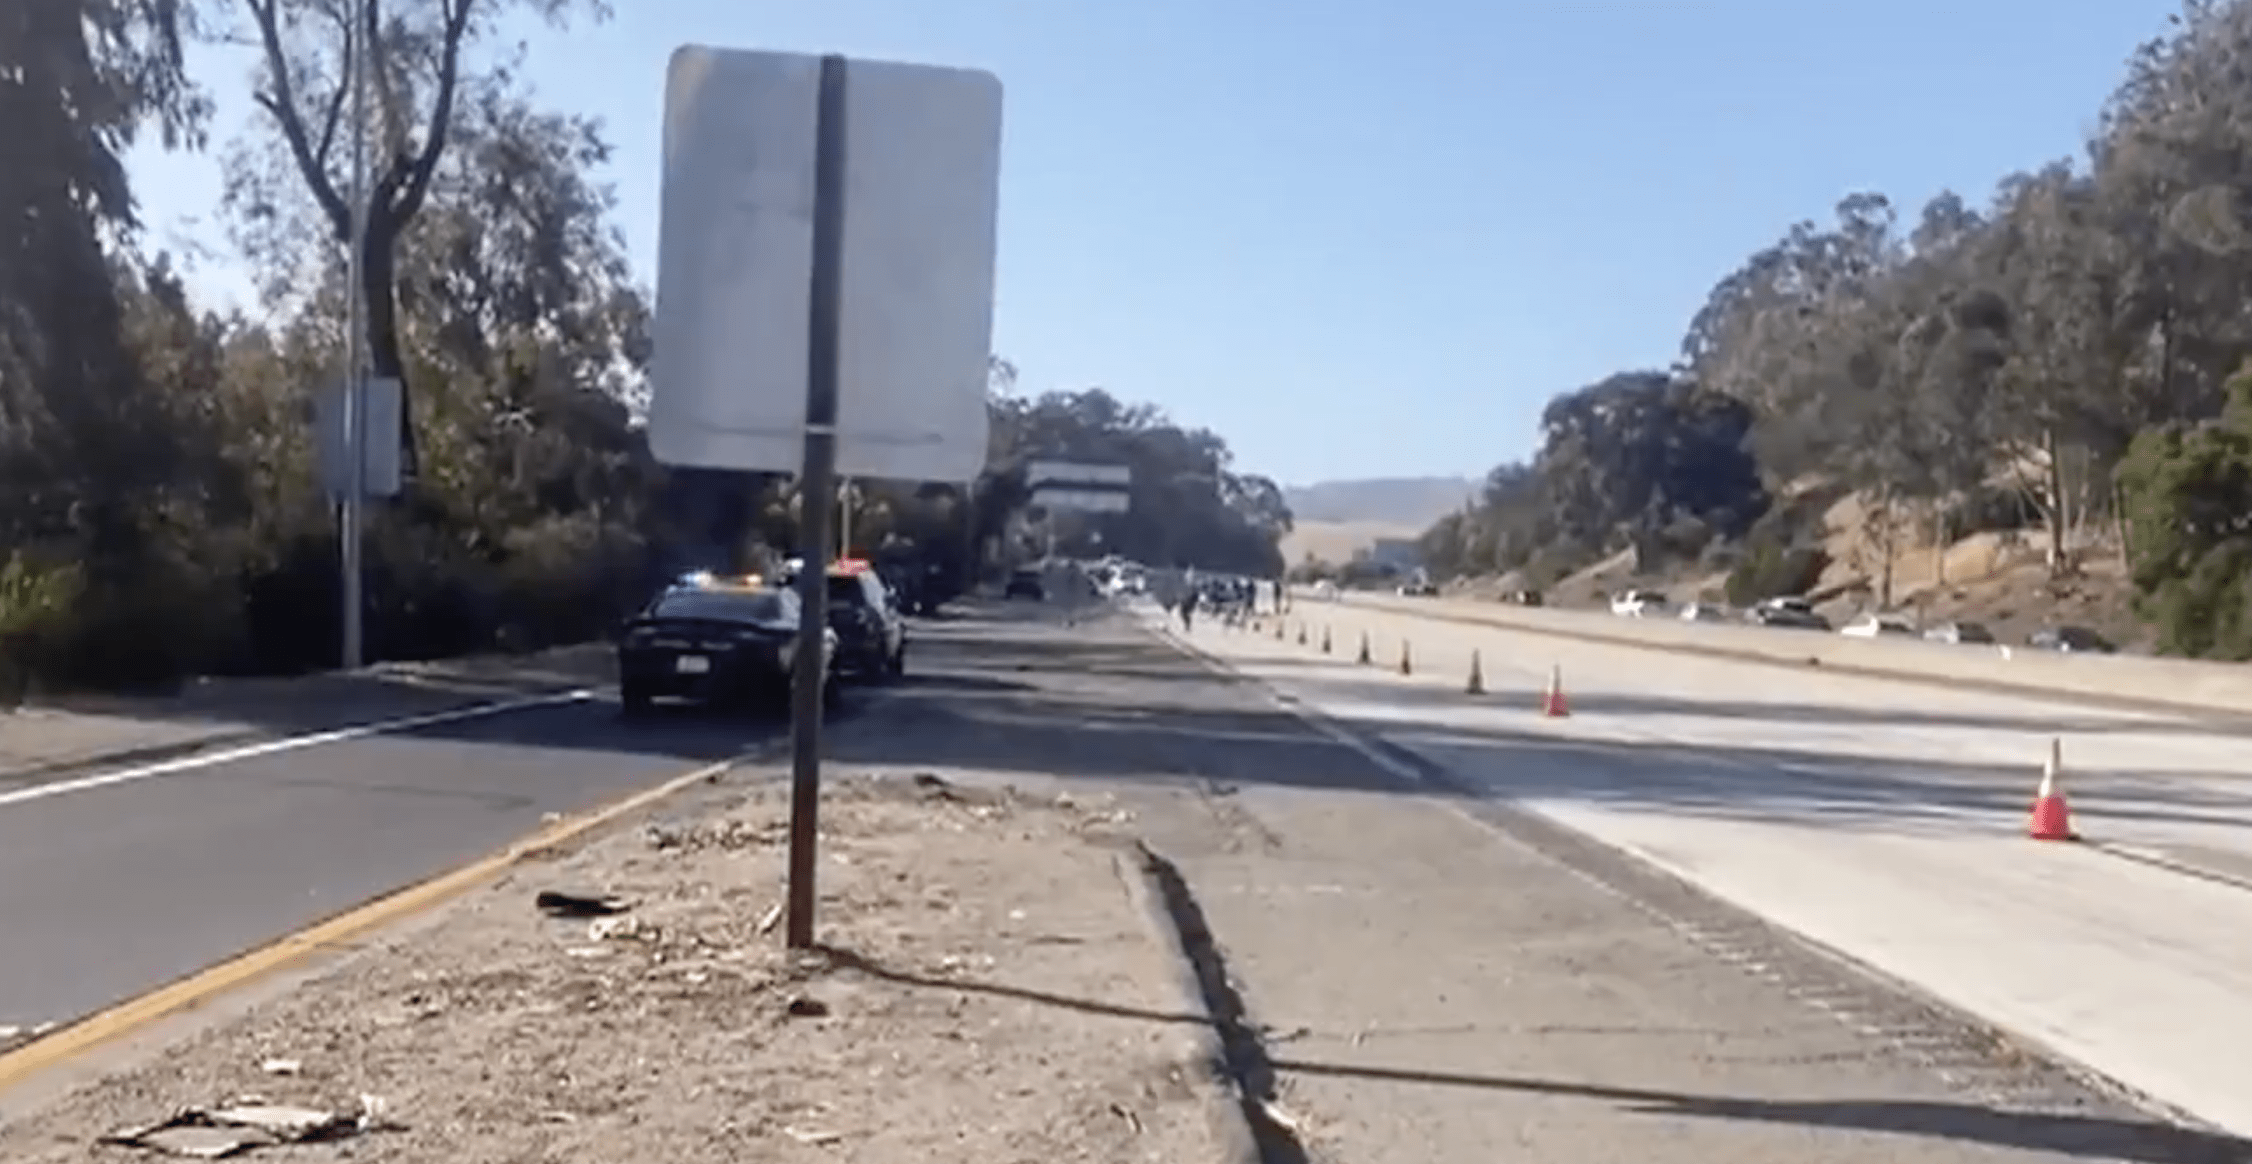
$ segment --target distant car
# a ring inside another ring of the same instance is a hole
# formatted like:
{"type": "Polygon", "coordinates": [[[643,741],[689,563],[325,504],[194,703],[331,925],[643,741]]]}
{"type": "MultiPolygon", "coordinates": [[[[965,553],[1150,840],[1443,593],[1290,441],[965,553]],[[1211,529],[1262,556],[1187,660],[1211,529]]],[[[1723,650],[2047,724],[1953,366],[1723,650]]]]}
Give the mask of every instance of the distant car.
{"type": "Polygon", "coordinates": [[[1004,597],[1008,599],[1022,598],[1037,601],[1044,601],[1046,597],[1045,581],[1040,571],[1031,569],[1020,569],[1012,572],[1004,587],[1004,597]]]}
{"type": "Polygon", "coordinates": [[[1528,589],[1521,589],[1510,592],[1504,600],[1512,604],[1529,607],[1540,607],[1544,605],[1544,598],[1540,591],[1528,589]]]}
{"type": "Polygon", "coordinates": [[[1669,603],[1665,595],[1654,590],[1634,589],[1614,598],[1610,607],[1613,614],[1625,617],[1661,617],[1668,611],[1669,603]]]}
{"type": "Polygon", "coordinates": [[[1691,602],[1681,607],[1680,618],[1684,622],[1721,623],[1736,621],[1725,607],[1718,604],[1709,602],[1691,602]]]}
{"type": "Polygon", "coordinates": [[[1782,629],[1831,630],[1831,624],[1813,609],[1807,599],[1796,597],[1778,597],[1762,600],[1746,612],[1746,621],[1758,626],[1782,629]]]}
{"type": "Polygon", "coordinates": [[[2092,629],[2076,626],[2047,627],[2028,636],[2027,644],[2035,649],[2067,653],[2113,654],[2118,648],[2092,629]]]}
{"type": "Polygon", "coordinates": [[[1839,630],[1839,634],[1850,637],[1865,638],[1894,637],[1918,637],[1917,631],[1907,620],[1897,615],[1868,612],[1858,616],[1839,630]]]}
{"type": "Polygon", "coordinates": [[[1928,641],[1963,645],[1976,644],[1994,644],[1997,640],[1991,631],[1981,623],[1952,621],[1937,625],[1927,630],[1924,636],[1928,641]]]}
{"type": "MultiPolygon", "coordinates": [[[[777,712],[788,708],[798,660],[798,632],[802,608],[795,594],[755,578],[719,578],[699,576],[668,588],[625,625],[617,648],[621,701],[628,716],[644,715],[659,698],[682,699],[711,706],[732,705],[777,712]]],[[[823,682],[825,700],[835,694],[837,636],[830,630],[824,634],[823,682]]]]}
{"type": "Polygon", "coordinates": [[[1439,595],[1439,587],[1434,583],[1426,579],[1418,579],[1404,583],[1397,588],[1397,595],[1408,597],[1432,597],[1439,595]]]}
{"type": "MultiPolygon", "coordinates": [[[[827,622],[839,639],[839,671],[858,679],[889,680],[904,674],[908,643],[907,628],[896,598],[868,562],[856,559],[843,559],[828,566],[826,606],[827,622]]],[[[793,573],[784,584],[795,584],[793,573]]]]}

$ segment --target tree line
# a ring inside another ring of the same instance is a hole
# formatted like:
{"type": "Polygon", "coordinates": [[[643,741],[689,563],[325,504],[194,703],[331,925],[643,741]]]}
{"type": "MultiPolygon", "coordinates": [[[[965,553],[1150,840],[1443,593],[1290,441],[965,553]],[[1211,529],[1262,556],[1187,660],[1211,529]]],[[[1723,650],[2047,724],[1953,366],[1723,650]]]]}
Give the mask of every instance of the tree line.
{"type": "MultiPolygon", "coordinates": [[[[18,0],[0,33],[0,185],[0,293],[0,700],[43,689],[161,685],[187,674],[288,672],[333,665],[341,618],[336,507],[317,484],[313,394],[342,378],[352,229],[345,6],[322,0],[18,0]],[[221,158],[227,248],[256,280],[252,305],[198,303],[181,257],[150,242],[123,159],[142,140],[221,158]],[[195,45],[249,46],[255,113],[243,126],[216,125],[209,78],[189,67],[195,45]]],[[[366,155],[371,194],[359,240],[365,350],[374,372],[404,386],[403,493],[370,507],[367,559],[369,654],[398,659],[576,641],[602,634],[680,565],[796,541],[791,483],[766,475],[671,471],[653,461],[640,425],[647,389],[650,299],[617,230],[603,126],[542,103],[504,37],[507,20],[601,21],[596,0],[384,0],[360,6],[372,94],[366,155]]],[[[1117,458],[1137,468],[1136,512],[1063,532],[1205,566],[1261,560],[1288,519],[1271,484],[1233,473],[1226,442],[1100,392],[1025,398],[997,364],[992,469],[962,487],[867,482],[852,494],[861,540],[948,558],[967,575],[1023,521],[1022,461],[1054,453],[1117,458]]]]}
{"type": "Polygon", "coordinates": [[[2189,0],[2163,33],[2131,54],[2125,77],[2104,104],[2084,156],[2005,177],[1982,202],[1945,192],[1909,211],[1875,191],[1845,196],[1827,221],[1800,222],[1721,279],[1689,322],[1674,367],[1621,374],[1559,397],[1546,411],[1535,456],[1494,470],[1478,503],[1438,524],[1423,539],[1431,558],[1454,573],[1520,570],[1548,580],[1624,548],[1736,567],[1746,595],[1803,586],[1817,569],[1818,508],[1787,504],[1818,484],[1859,493],[1870,541],[1887,561],[1872,571],[1877,602],[1894,601],[1888,558],[1911,538],[1942,542],[1981,530],[2021,530],[2042,544],[2053,576],[2073,575],[2097,554],[2120,554],[2131,566],[2138,612],[2155,624],[2163,650],[2235,658],[2252,656],[2251,460],[2246,460],[2247,414],[2230,408],[2252,357],[2252,58],[2252,2],[2189,0]]]}

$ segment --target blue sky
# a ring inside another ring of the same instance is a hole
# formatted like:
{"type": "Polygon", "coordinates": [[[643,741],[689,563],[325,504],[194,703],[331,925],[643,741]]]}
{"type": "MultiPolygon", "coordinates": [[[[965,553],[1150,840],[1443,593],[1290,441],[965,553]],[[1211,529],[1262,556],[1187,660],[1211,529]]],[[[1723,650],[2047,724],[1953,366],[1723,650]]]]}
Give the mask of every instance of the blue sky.
{"type": "MultiPolygon", "coordinates": [[[[1719,277],[1798,218],[1819,217],[1846,191],[1876,187],[1912,208],[1942,187],[1982,200],[2002,174],[2077,152],[2132,48],[2162,30],[2174,0],[1915,0],[1853,5],[1784,0],[619,0],[614,21],[557,35],[530,29],[532,79],[550,102],[604,118],[614,142],[624,228],[643,279],[652,286],[665,58],[678,43],[816,51],[989,68],[1008,86],[996,348],[1020,364],[1026,388],[1101,385],[1226,436],[1242,468],[1291,483],[1364,476],[1475,473],[1529,452],[1548,398],[1617,370],[1670,363],[1687,320],[1719,277]]],[[[188,237],[219,247],[216,162],[143,153],[133,162],[155,241],[188,237]]],[[[241,293],[224,255],[205,261],[197,282],[213,296],[241,293]]],[[[232,62],[217,62],[223,119],[247,112],[232,62]]]]}

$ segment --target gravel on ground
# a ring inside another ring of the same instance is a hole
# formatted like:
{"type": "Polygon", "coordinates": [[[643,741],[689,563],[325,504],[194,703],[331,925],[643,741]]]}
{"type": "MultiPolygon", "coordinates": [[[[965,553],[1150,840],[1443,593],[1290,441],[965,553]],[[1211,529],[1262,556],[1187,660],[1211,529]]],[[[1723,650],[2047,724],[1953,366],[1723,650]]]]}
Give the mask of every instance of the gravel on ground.
{"type": "Polygon", "coordinates": [[[1102,799],[1038,796],[959,772],[886,781],[833,772],[824,802],[819,953],[787,953],[779,921],[787,826],[787,791],[745,769],[677,819],[618,831],[526,866],[276,1000],[0,1126],[0,1159],[29,1164],[152,1155],[102,1138],[191,1110],[257,1103],[336,1114],[336,1140],[254,1145],[245,1158],[463,1164],[573,1160],[628,1164],[837,1160],[982,1164],[1215,1160],[1211,1087],[1190,1062],[1197,1015],[1133,891],[1129,815],[1102,799]],[[542,891],[570,898],[538,907],[542,891]]]}

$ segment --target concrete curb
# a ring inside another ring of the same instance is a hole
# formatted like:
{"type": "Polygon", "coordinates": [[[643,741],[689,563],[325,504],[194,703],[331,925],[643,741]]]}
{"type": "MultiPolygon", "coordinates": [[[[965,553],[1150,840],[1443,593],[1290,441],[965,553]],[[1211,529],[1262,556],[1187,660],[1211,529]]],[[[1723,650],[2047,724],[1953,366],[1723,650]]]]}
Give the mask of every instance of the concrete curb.
{"type": "Polygon", "coordinates": [[[1216,1018],[1206,1002],[1194,958],[1170,908],[1148,845],[1137,840],[1131,853],[1114,855],[1113,867],[1131,903],[1166,956],[1173,971],[1168,984],[1176,1007],[1202,1020],[1180,1035],[1180,1056],[1220,1150],[1217,1164],[1265,1164],[1248,1117],[1244,1094],[1227,1067],[1227,1055],[1216,1018]]]}

